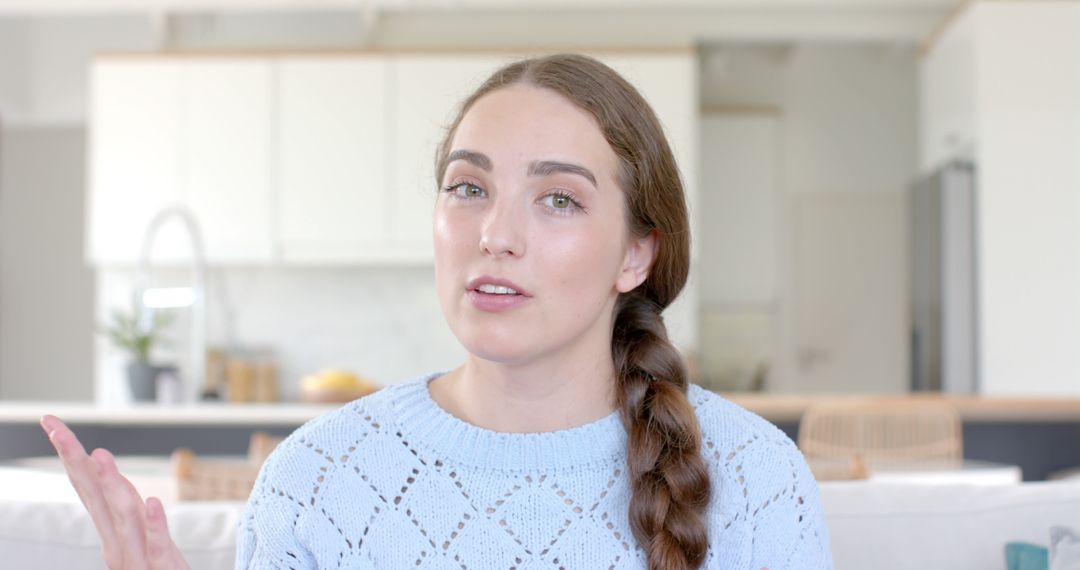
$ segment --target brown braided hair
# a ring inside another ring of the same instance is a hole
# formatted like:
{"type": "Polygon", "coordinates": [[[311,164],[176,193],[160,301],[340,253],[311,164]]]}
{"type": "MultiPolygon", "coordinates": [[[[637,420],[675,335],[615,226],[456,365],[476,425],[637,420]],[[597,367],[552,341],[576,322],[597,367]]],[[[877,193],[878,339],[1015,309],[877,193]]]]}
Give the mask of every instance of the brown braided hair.
{"type": "Polygon", "coordinates": [[[631,234],[639,238],[658,231],[657,253],[647,279],[632,291],[618,295],[614,312],[612,354],[617,380],[616,400],[628,437],[628,474],[632,487],[628,518],[637,543],[646,551],[649,570],[679,570],[699,568],[704,562],[709,542],[704,515],[710,496],[710,479],[700,454],[700,424],[687,397],[688,371],[681,354],[668,339],[661,312],[678,296],[687,279],[689,264],[689,221],[683,188],[675,160],[657,117],[639,92],[615,71],[592,57],[573,54],[558,54],[512,62],[493,73],[478,89],[465,99],[436,153],[436,182],[443,180],[454,133],[468,109],[484,94],[510,85],[525,84],[555,91],[595,117],[606,139],[620,160],[618,179],[625,196],[626,217],[631,234]]]}

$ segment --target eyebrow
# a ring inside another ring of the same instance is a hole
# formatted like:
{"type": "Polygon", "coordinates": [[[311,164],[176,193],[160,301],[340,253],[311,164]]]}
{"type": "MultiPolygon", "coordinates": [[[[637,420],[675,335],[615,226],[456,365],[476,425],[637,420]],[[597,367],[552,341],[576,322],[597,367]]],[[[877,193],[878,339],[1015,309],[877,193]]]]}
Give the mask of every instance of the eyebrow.
{"type": "Polygon", "coordinates": [[[451,152],[447,159],[447,165],[457,160],[464,160],[486,171],[490,172],[493,168],[491,160],[485,154],[470,150],[460,149],[451,152]]]}
{"type": "Polygon", "coordinates": [[[560,172],[579,175],[590,181],[594,187],[598,187],[596,178],[590,170],[582,166],[570,163],[551,161],[534,161],[529,164],[528,175],[542,176],[560,172]]]}
{"type": "MultiPolygon", "coordinates": [[[[543,176],[558,173],[566,173],[578,175],[588,180],[594,187],[598,187],[597,179],[591,171],[582,165],[556,161],[532,161],[529,165],[527,174],[531,176],[543,176]]],[[[448,156],[447,165],[457,160],[463,160],[488,172],[494,168],[491,159],[481,152],[464,149],[453,150],[448,156]]]]}

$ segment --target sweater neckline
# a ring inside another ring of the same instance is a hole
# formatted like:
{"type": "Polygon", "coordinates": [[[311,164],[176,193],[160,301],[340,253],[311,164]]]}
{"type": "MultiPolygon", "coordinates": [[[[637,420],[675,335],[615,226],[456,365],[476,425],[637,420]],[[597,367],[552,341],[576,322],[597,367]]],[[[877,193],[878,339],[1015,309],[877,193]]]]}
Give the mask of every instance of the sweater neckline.
{"type": "Polygon", "coordinates": [[[479,467],[511,471],[535,471],[572,468],[613,461],[626,456],[627,435],[618,409],[604,417],[579,426],[548,432],[499,432],[480,427],[465,421],[443,409],[431,396],[429,383],[446,372],[434,372],[395,386],[390,398],[397,424],[406,438],[431,450],[444,459],[479,467]]]}

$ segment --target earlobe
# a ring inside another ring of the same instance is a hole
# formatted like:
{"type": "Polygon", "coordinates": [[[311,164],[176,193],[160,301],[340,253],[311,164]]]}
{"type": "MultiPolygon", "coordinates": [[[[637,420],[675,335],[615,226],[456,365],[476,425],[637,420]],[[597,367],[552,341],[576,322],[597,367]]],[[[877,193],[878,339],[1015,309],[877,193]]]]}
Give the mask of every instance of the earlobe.
{"type": "Polygon", "coordinates": [[[633,240],[627,249],[623,264],[616,284],[619,291],[624,293],[632,290],[646,280],[656,255],[658,247],[659,231],[653,228],[646,236],[633,240]]]}

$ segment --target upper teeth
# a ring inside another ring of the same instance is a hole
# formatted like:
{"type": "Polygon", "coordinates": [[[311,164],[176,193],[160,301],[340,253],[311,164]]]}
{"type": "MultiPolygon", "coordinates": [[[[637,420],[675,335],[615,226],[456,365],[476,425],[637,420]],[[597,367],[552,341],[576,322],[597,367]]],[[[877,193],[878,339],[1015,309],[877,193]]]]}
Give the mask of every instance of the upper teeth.
{"type": "Polygon", "coordinates": [[[504,294],[518,294],[515,290],[507,287],[495,285],[488,284],[484,284],[477,287],[477,290],[485,293],[504,294]]]}

